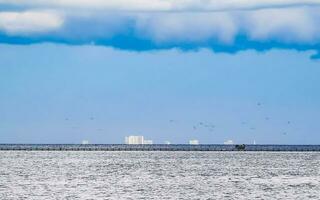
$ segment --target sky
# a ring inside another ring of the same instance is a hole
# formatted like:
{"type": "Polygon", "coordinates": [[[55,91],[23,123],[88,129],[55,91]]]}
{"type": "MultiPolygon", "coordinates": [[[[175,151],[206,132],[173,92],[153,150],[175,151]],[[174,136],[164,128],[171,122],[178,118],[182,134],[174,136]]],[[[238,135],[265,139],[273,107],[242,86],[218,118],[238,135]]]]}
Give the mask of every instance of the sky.
{"type": "Polygon", "coordinates": [[[123,143],[126,135],[143,135],[157,143],[186,143],[191,139],[197,139],[202,143],[220,144],[227,140],[232,140],[237,143],[278,144],[320,144],[320,138],[320,81],[318,77],[320,73],[320,1],[316,0],[201,0],[119,0],[115,1],[55,0],[0,0],[0,143],[79,143],[85,139],[93,143],[123,143]]]}

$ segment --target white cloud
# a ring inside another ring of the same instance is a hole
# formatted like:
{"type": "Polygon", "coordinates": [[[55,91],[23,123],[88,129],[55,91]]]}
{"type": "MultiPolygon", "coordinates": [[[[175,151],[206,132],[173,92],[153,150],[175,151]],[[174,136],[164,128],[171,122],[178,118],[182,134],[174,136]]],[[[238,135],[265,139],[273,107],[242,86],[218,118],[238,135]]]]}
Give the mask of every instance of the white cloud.
{"type": "Polygon", "coordinates": [[[26,12],[0,12],[0,30],[4,30],[7,33],[11,35],[19,35],[39,33],[43,33],[54,30],[58,29],[63,23],[62,17],[55,13],[50,11],[28,11],[26,12]]]}
{"type": "Polygon", "coordinates": [[[287,43],[290,42],[311,42],[318,38],[320,34],[319,23],[320,16],[315,16],[312,10],[308,10],[299,8],[293,8],[289,9],[270,9],[253,11],[246,14],[246,23],[245,28],[247,33],[252,40],[256,40],[261,41],[273,39],[274,40],[283,41],[287,43]]]}
{"type": "Polygon", "coordinates": [[[22,35],[26,37],[32,37],[43,33],[43,37],[38,37],[39,41],[48,41],[48,37],[55,41],[77,44],[92,43],[114,46],[120,48],[141,50],[151,48],[179,47],[198,48],[207,47],[216,48],[223,51],[225,46],[229,51],[234,52],[240,49],[255,48],[255,44],[269,43],[267,49],[274,46],[299,49],[311,47],[315,50],[320,43],[320,0],[27,0],[0,0],[0,5],[8,6],[12,10],[0,12],[0,31],[8,35],[22,35]]]}
{"type": "Polygon", "coordinates": [[[250,9],[262,8],[279,7],[295,6],[300,5],[320,5],[320,0],[0,0],[0,3],[5,4],[12,4],[22,6],[50,7],[71,8],[99,9],[115,11],[189,11],[193,10],[202,11],[220,11],[227,10],[250,9]]]}
{"type": "Polygon", "coordinates": [[[158,43],[168,42],[172,43],[189,42],[204,42],[211,39],[217,39],[221,42],[227,44],[231,44],[237,32],[237,27],[233,19],[229,14],[225,13],[159,13],[153,15],[145,14],[139,15],[136,20],[137,20],[137,31],[144,36],[152,39],[158,43]]]}
{"type": "Polygon", "coordinates": [[[211,12],[171,13],[143,14],[136,16],[137,32],[144,37],[150,38],[158,44],[165,43],[173,43],[177,44],[185,42],[192,43],[202,43],[212,39],[226,45],[232,45],[237,35],[243,35],[252,41],[275,41],[282,42],[286,44],[299,44],[304,43],[311,44],[320,40],[320,8],[315,9],[302,7],[303,8],[290,8],[264,9],[240,11],[211,12]]]}
{"type": "Polygon", "coordinates": [[[19,12],[0,12],[0,29],[10,35],[28,35],[39,34],[56,31],[58,35],[74,41],[81,40],[109,39],[118,34],[128,31],[135,33],[136,37],[153,41],[156,45],[169,44],[179,45],[184,43],[197,45],[205,44],[209,41],[216,41],[222,44],[228,45],[232,45],[237,35],[244,35],[253,41],[266,41],[270,40],[288,43],[302,43],[306,42],[311,43],[320,38],[320,28],[318,25],[320,21],[320,9],[307,7],[291,7],[289,8],[281,8],[250,10],[211,12],[126,12],[122,13],[83,11],[51,10],[35,10],[19,12]]]}

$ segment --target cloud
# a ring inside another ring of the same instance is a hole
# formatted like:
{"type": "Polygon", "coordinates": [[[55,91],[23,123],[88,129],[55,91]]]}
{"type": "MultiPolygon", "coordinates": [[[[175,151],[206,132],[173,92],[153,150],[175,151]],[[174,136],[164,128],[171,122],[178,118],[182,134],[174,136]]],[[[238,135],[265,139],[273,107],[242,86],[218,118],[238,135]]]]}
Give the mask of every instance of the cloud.
{"type": "Polygon", "coordinates": [[[162,13],[160,14],[151,15],[147,14],[143,14],[136,17],[136,29],[139,33],[145,37],[150,39],[158,44],[165,43],[173,43],[177,44],[186,42],[189,43],[202,43],[215,38],[222,43],[227,44],[232,43],[237,32],[237,27],[232,17],[225,13],[182,13],[162,13]]]}
{"type": "Polygon", "coordinates": [[[93,0],[89,1],[83,0],[31,0],[27,1],[19,0],[0,0],[0,7],[5,11],[0,12],[0,39],[1,43],[24,44],[43,42],[54,42],[70,44],[92,44],[110,46],[117,48],[140,51],[173,48],[179,48],[185,50],[191,50],[203,48],[209,48],[219,52],[228,52],[232,53],[243,50],[252,49],[260,51],[276,48],[320,51],[320,0],[205,0],[93,0]]]}
{"type": "Polygon", "coordinates": [[[320,4],[319,0],[106,0],[57,0],[27,0],[29,1],[21,0],[0,0],[0,4],[6,4],[18,6],[40,7],[73,8],[77,9],[82,8],[88,9],[116,11],[145,11],[143,12],[153,11],[219,11],[247,9],[258,9],[265,8],[284,7],[301,6],[310,5],[319,6],[320,4]]]}
{"type": "Polygon", "coordinates": [[[246,20],[248,25],[247,30],[248,34],[252,40],[264,41],[272,39],[288,43],[292,42],[311,43],[319,38],[320,30],[318,25],[319,21],[319,15],[314,17],[312,10],[302,9],[271,9],[267,10],[262,10],[251,12],[248,15],[246,20]]]}
{"type": "Polygon", "coordinates": [[[59,16],[50,12],[46,12],[29,11],[25,12],[0,12],[0,30],[2,30],[8,34],[11,35],[37,34],[47,32],[58,29],[63,23],[63,19],[59,16]]]}

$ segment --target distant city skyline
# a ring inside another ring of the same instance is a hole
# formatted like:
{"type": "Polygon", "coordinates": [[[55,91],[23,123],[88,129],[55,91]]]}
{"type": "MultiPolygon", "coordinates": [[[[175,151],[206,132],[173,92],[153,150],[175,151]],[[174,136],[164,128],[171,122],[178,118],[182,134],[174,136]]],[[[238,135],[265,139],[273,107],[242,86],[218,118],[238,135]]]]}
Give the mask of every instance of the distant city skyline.
{"type": "MultiPolygon", "coordinates": [[[[144,139],[146,138],[142,135],[129,135],[131,136],[126,136],[124,142],[122,143],[127,144],[169,144],[167,145],[171,144],[171,142],[167,140],[165,141],[155,141],[151,139],[144,139]]],[[[181,144],[200,144],[199,140],[194,138],[187,141],[186,141],[183,143],[178,143],[181,144]]],[[[223,144],[227,145],[238,144],[238,143],[233,141],[233,140],[230,139],[223,142],[214,143],[217,144],[223,144]]],[[[81,144],[90,144],[90,141],[85,139],[81,141],[81,144]]],[[[246,143],[249,144],[253,144],[253,145],[257,144],[257,143],[254,139],[252,143],[246,143]]],[[[99,143],[94,143],[97,144],[101,144],[99,143]]],[[[106,144],[108,144],[107,142],[106,144]]]]}
{"type": "MultiPolygon", "coordinates": [[[[130,136],[125,136],[124,142],[122,143],[127,144],[171,144],[171,142],[167,140],[163,141],[155,141],[149,138],[150,139],[146,139],[143,135],[128,135],[130,136]]],[[[200,144],[199,140],[195,138],[193,138],[186,141],[183,143],[178,143],[181,144],[188,144],[195,145],[200,144]]],[[[227,145],[238,144],[229,138],[227,141],[215,143],[216,144],[223,144],[227,145]]],[[[84,140],[81,141],[81,144],[90,144],[89,140],[84,139],[84,140]]],[[[257,144],[255,140],[254,139],[252,143],[246,143],[249,144],[257,144]]],[[[98,143],[97,143],[95,144],[100,144],[98,143]]]]}

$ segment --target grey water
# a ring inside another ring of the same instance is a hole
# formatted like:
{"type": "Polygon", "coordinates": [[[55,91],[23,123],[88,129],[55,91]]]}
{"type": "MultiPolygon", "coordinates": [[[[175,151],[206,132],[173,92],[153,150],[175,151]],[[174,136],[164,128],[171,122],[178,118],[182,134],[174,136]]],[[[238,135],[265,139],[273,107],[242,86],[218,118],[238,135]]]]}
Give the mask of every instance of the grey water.
{"type": "Polygon", "coordinates": [[[110,199],[320,199],[320,152],[194,152],[130,151],[0,151],[0,200],[35,199],[110,199]]]}

